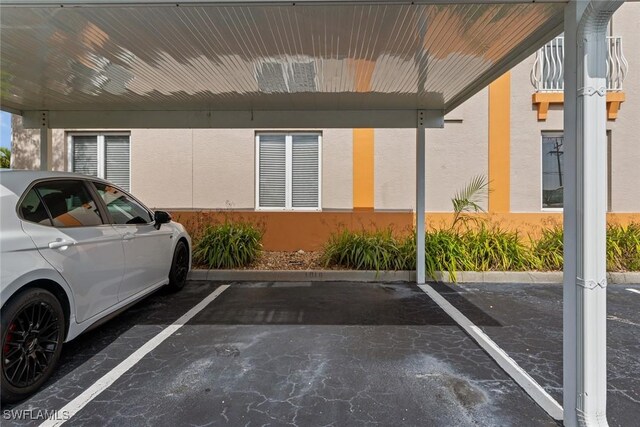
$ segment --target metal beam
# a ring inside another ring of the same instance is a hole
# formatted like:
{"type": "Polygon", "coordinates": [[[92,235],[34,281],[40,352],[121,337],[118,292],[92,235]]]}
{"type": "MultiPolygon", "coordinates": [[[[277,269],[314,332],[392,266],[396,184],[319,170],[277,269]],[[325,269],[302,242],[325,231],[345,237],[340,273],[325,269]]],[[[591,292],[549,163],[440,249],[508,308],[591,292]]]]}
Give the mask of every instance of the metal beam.
{"type": "Polygon", "coordinates": [[[426,280],[425,238],[426,187],[426,147],[425,124],[425,114],[424,110],[417,110],[416,137],[416,282],[419,284],[424,284],[426,280]]]}
{"type": "Polygon", "coordinates": [[[606,426],[606,363],[606,217],[607,195],[606,87],[607,25],[612,13],[624,2],[620,0],[572,0],[565,8],[564,126],[565,130],[564,154],[565,166],[564,203],[563,379],[564,425],[569,427],[580,426],[606,426]]]}
{"type": "MultiPolygon", "coordinates": [[[[5,6],[32,7],[36,6],[55,7],[102,7],[125,6],[160,6],[179,7],[193,5],[235,6],[256,5],[275,5],[284,6],[328,4],[390,4],[410,4],[426,5],[435,4],[439,5],[446,4],[487,4],[504,3],[508,4],[531,3],[533,0],[412,0],[292,0],[173,0],[18,0],[0,0],[0,5],[5,6]]],[[[536,0],[537,3],[563,3],[568,0],[536,0]]]]}
{"type": "MultiPolygon", "coordinates": [[[[333,110],[307,111],[303,110],[293,111],[172,111],[168,110],[158,111],[136,110],[134,111],[48,111],[49,127],[55,129],[93,129],[176,128],[248,128],[252,129],[273,128],[414,128],[416,124],[416,110],[333,110]]],[[[444,124],[443,110],[422,110],[424,116],[423,120],[425,128],[442,128],[444,124]]],[[[24,116],[24,128],[39,128],[42,111],[25,111],[24,116]]]]}
{"type": "Polygon", "coordinates": [[[52,143],[52,131],[49,125],[48,116],[48,112],[41,112],[39,115],[40,139],[40,170],[45,171],[50,170],[52,163],[52,156],[53,152],[52,143]]]}

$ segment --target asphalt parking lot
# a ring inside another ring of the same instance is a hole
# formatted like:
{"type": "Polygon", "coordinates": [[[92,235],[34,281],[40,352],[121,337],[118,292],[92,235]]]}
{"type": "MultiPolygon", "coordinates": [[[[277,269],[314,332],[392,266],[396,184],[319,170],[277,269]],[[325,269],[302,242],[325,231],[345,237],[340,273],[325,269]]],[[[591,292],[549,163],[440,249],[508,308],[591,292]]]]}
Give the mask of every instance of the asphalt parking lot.
{"type": "MultiPolygon", "coordinates": [[[[178,425],[434,425],[558,425],[417,286],[409,284],[301,283],[234,283],[184,325],[119,376],[101,393],[91,398],[65,425],[173,426],[178,425]]],[[[97,329],[66,345],[58,371],[38,394],[16,406],[4,406],[2,425],[39,425],[43,411],[60,410],[157,335],[223,284],[191,281],[179,294],[157,293],[97,329]]],[[[436,289],[502,347],[555,398],[561,401],[562,336],[561,287],[557,285],[435,285],[436,289]]],[[[633,426],[640,415],[640,309],[640,293],[640,285],[610,285],[608,297],[609,386],[608,417],[611,426],[633,426]]]]}

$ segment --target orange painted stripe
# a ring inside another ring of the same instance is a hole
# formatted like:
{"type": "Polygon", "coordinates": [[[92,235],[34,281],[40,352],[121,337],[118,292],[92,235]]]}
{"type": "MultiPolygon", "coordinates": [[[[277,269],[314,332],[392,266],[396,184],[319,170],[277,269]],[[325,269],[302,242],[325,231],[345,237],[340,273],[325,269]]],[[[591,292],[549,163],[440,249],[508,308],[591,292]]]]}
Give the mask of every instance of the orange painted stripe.
{"type": "Polygon", "coordinates": [[[510,72],[508,72],[489,85],[489,161],[488,170],[490,185],[490,190],[488,204],[489,212],[510,212],[510,101],[511,83],[510,72]]]}
{"type": "MultiPolygon", "coordinates": [[[[374,210],[374,129],[353,129],[353,210],[374,210]]],[[[359,59],[348,61],[350,72],[354,80],[357,92],[370,92],[373,73],[375,68],[375,62],[369,60],[359,59]]]]}
{"type": "Polygon", "coordinates": [[[374,208],[374,129],[353,129],[353,209],[369,210],[374,208]]]}

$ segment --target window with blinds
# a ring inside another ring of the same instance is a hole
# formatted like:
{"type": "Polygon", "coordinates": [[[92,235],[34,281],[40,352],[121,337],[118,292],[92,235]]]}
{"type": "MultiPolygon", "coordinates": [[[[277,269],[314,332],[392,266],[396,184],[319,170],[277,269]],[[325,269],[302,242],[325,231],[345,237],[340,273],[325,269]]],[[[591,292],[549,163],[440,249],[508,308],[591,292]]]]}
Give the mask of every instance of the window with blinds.
{"type": "Polygon", "coordinates": [[[116,134],[101,134],[71,134],[70,139],[70,170],[77,173],[105,179],[126,190],[130,190],[130,135],[116,134]]]}
{"type": "Polygon", "coordinates": [[[73,167],[72,171],[78,173],[91,176],[98,177],[98,149],[97,136],[73,136],[73,167]]]}
{"type": "Polygon", "coordinates": [[[266,208],[284,208],[286,205],[286,195],[287,191],[286,178],[286,135],[260,135],[259,162],[259,207],[266,208]]]}
{"type": "Polygon", "coordinates": [[[105,151],[104,159],[105,163],[105,171],[104,178],[125,190],[129,192],[130,186],[130,157],[129,136],[115,136],[107,135],[104,137],[105,151]]]}
{"type": "Polygon", "coordinates": [[[321,135],[316,133],[262,133],[257,135],[257,188],[256,205],[258,209],[277,210],[320,210],[320,186],[321,166],[320,161],[321,135]]]}

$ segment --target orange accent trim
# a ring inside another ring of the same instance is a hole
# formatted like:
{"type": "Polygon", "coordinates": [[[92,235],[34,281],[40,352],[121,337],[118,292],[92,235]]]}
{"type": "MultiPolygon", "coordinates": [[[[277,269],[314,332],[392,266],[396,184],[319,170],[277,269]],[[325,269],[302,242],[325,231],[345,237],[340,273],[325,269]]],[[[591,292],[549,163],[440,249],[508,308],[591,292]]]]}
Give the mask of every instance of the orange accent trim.
{"type": "MultiPolygon", "coordinates": [[[[543,121],[547,119],[548,113],[549,105],[554,104],[562,105],[564,102],[564,94],[561,92],[537,92],[532,95],[532,102],[537,109],[538,120],[543,121]]],[[[607,114],[607,120],[616,120],[618,112],[622,103],[626,100],[625,92],[607,92],[606,98],[607,114]]]]}
{"type": "Polygon", "coordinates": [[[537,108],[537,117],[539,121],[543,121],[547,119],[548,111],[550,104],[563,104],[564,100],[564,94],[561,92],[537,92],[532,95],[532,102],[537,108]]]}
{"type": "Polygon", "coordinates": [[[490,185],[488,204],[489,212],[510,212],[510,100],[511,84],[510,73],[508,72],[489,85],[489,159],[488,170],[490,185]]]}
{"type": "Polygon", "coordinates": [[[607,118],[610,120],[616,120],[618,112],[623,101],[624,102],[626,97],[624,92],[607,92],[607,118]]]}
{"type": "MultiPolygon", "coordinates": [[[[331,235],[345,228],[358,231],[391,228],[399,234],[407,234],[412,232],[414,225],[414,212],[297,212],[209,211],[181,211],[170,211],[173,219],[185,226],[196,242],[198,233],[205,225],[227,221],[241,221],[253,223],[262,228],[265,232],[263,239],[263,249],[269,251],[296,251],[300,249],[307,251],[320,251],[331,235]]],[[[562,213],[498,213],[478,215],[489,220],[488,224],[497,225],[504,229],[517,230],[525,240],[529,234],[533,237],[538,236],[543,227],[562,223],[562,213]]],[[[453,213],[433,212],[426,215],[429,229],[450,227],[453,213]]],[[[640,213],[608,213],[607,222],[625,225],[631,222],[640,223],[640,213]]]]}
{"type": "Polygon", "coordinates": [[[353,129],[353,209],[367,209],[372,210],[374,207],[374,129],[353,129]]]}

